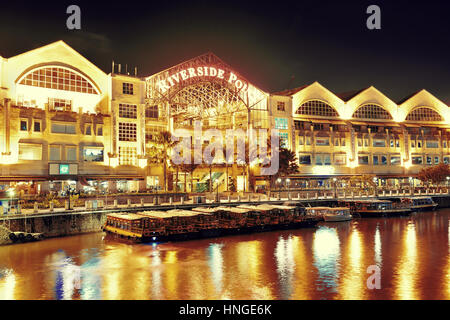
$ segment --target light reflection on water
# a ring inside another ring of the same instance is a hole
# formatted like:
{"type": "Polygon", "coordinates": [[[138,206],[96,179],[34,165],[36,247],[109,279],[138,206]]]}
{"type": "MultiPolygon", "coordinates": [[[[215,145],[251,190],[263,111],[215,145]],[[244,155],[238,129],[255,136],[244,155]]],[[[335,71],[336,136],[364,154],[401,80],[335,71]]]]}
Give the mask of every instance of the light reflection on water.
{"type": "Polygon", "coordinates": [[[105,238],[102,233],[46,240],[40,242],[0,247],[0,299],[256,299],[450,299],[450,210],[442,210],[436,213],[428,212],[417,214],[411,217],[388,219],[356,219],[350,222],[321,224],[318,228],[274,232],[174,243],[132,245],[105,238]],[[370,290],[366,287],[367,267],[376,264],[382,269],[382,290],[370,290]]]}

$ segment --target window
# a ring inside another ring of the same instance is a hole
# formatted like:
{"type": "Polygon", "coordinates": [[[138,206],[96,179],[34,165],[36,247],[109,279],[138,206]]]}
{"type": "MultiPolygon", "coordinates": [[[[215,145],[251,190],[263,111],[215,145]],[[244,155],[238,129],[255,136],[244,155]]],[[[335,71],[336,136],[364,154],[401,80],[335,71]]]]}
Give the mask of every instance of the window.
{"type": "Polygon", "coordinates": [[[311,137],[307,136],[309,137],[306,137],[306,145],[311,145],[311,137]]]}
{"type": "Polygon", "coordinates": [[[318,154],[316,154],[315,157],[315,164],[318,165],[322,165],[322,155],[318,154]]]}
{"type": "Polygon", "coordinates": [[[128,141],[133,142],[137,141],[137,125],[134,123],[119,123],[119,141],[128,141]]]}
{"type": "Polygon", "coordinates": [[[447,142],[445,139],[443,142],[443,148],[447,148],[447,142]]]}
{"type": "Polygon", "coordinates": [[[61,146],[59,145],[50,145],[49,148],[49,160],[52,161],[60,161],[61,159],[61,146]]]}
{"type": "Polygon", "coordinates": [[[275,118],[275,129],[279,129],[286,130],[288,129],[288,119],[286,118],[275,118]]]}
{"type": "Polygon", "coordinates": [[[90,124],[86,124],[85,127],[85,135],[92,135],[92,125],[90,124]]]}
{"type": "Polygon", "coordinates": [[[439,142],[437,141],[427,140],[426,143],[426,148],[439,148],[439,142]]]}
{"type": "Polygon", "coordinates": [[[304,145],[304,137],[303,136],[299,136],[299,145],[304,145]]]}
{"type": "Polygon", "coordinates": [[[419,165],[423,163],[423,159],[422,156],[412,156],[412,164],[417,165],[419,165]]]}
{"type": "Polygon", "coordinates": [[[42,160],[42,145],[40,144],[35,144],[19,143],[19,154],[18,156],[19,160],[42,160]]]}
{"type": "Polygon", "coordinates": [[[280,141],[280,147],[284,148],[288,148],[288,133],[279,133],[280,141]]]}
{"type": "Polygon", "coordinates": [[[369,157],[366,155],[364,156],[358,156],[358,163],[361,165],[365,165],[369,164],[369,159],[368,161],[369,157]]]}
{"type": "Polygon", "coordinates": [[[20,131],[28,131],[28,120],[22,119],[20,121],[20,131]]]}
{"type": "Polygon", "coordinates": [[[415,140],[411,140],[411,148],[415,148],[415,140]]]}
{"type": "Polygon", "coordinates": [[[136,158],[137,160],[136,153],[136,148],[134,147],[119,147],[119,165],[136,165],[136,158]]]}
{"type": "Polygon", "coordinates": [[[341,138],[341,146],[345,146],[346,145],[345,142],[345,138],[341,138]]]}
{"type": "Polygon", "coordinates": [[[329,105],[321,101],[317,100],[312,100],[304,103],[297,109],[296,114],[303,115],[317,116],[332,117],[336,117],[339,115],[338,114],[335,109],[334,109],[329,105]]]}
{"type": "Polygon", "coordinates": [[[378,165],[379,164],[378,160],[378,158],[379,160],[378,155],[374,155],[373,158],[373,165],[378,165]]]}
{"type": "Polygon", "coordinates": [[[426,156],[426,163],[427,165],[431,165],[432,163],[432,157],[430,156],[426,156]]]}
{"type": "Polygon", "coordinates": [[[396,147],[399,148],[400,147],[400,143],[399,139],[395,139],[396,147]]]}
{"type": "Polygon", "coordinates": [[[69,100],[54,98],[49,98],[49,108],[50,110],[61,111],[71,111],[72,109],[72,102],[73,101],[69,100]]]}
{"type": "Polygon", "coordinates": [[[364,105],[357,109],[353,115],[353,118],[366,119],[381,119],[392,120],[392,116],[385,110],[379,106],[378,105],[370,104],[366,104],[368,105],[364,105]]]}
{"type": "Polygon", "coordinates": [[[331,158],[330,154],[324,154],[323,157],[323,164],[326,165],[331,165],[331,158]]]}
{"type": "Polygon", "coordinates": [[[123,86],[123,94],[127,94],[131,95],[135,94],[133,92],[133,84],[129,83],[125,83],[124,81],[123,86]]]}
{"type": "Polygon", "coordinates": [[[434,162],[435,164],[439,164],[439,156],[435,156],[434,158],[434,162]]]}
{"type": "Polygon", "coordinates": [[[391,156],[390,159],[391,160],[390,163],[392,165],[399,165],[401,164],[401,160],[400,156],[391,156]]]}
{"type": "Polygon", "coordinates": [[[422,141],[421,140],[417,140],[417,148],[422,148],[422,141]]]}
{"type": "Polygon", "coordinates": [[[74,71],[60,67],[46,67],[37,69],[27,74],[20,82],[20,84],[25,85],[53,89],[69,91],[92,94],[98,94],[97,90],[93,86],[91,82],[87,79],[74,71]]]}
{"type": "Polygon", "coordinates": [[[380,158],[381,159],[380,164],[383,165],[387,165],[387,156],[385,155],[381,155],[380,158]]]}
{"type": "Polygon", "coordinates": [[[34,132],[41,132],[41,120],[34,120],[34,123],[33,128],[34,132]]]}
{"type": "Polygon", "coordinates": [[[394,146],[394,139],[390,139],[390,147],[393,148],[394,146]]]}
{"type": "Polygon", "coordinates": [[[344,154],[335,154],[335,164],[338,165],[345,165],[346,163],[346,155],[344,154]]]}
{"type": "Polygon", "coordinates": [[[66,149],[66,160],[69,161],[76,161],[77,159],[77,151],[76,153],[77,148],[74,146],[67,146],[66,149]]]}
{"type": "Polygon", "coordinates": [[[95,135],[99,136],[103,136],[103,126],[101,124],[97,124],[97,134],[95,135]]]}
{"type": "Polygon", "coordinates": [[[137,119],[137,106],[135,105],[123,104],[119,104],[119,117],[125,118],[136,119],[137,119]]]}
{"type": "Polygon", "coordinates": [[[386,145],[386,140],[384,139],[373,139],[373,147],[385,147],[386,145]]]}
{"type": "Polygon", "coordinates": [[[52,123],[51,130],[52,133],[70,134],[74,134],[76,133],[76,129],[75,124],[68,124],[52,123]]]}
{"type": "Polygon", "coordinates": [[[443,163],[446,164],[450,164],[450,156],[444,156],[443,159],[443,163]]]}
{"type": "Polygon", "coordinates": [[[311,163],[311,155],[307,154],[300,154],[299,157],[299,164],[304,165],[310,165],[311,163]]]}
{"type": "Polygon", "coordinates": [[[430,108],[424,107],[420,107],[416,109],[409,113],[405,120],[412,121],[443,121],[443,120],[439,113],[430,108]]]}
{"type": "Polygon", "coordinates": [[[159,118],[159,110],[157,105],[153,105],[155,106],[150,106],[146,108],[146,112],[145,116],[148,118],[152,118],[156,119],[159,118]]]}
{"type": "Polygon", "coordinates": [[[334,146],[339,146],[339,138],[335,138],[334,141],[334,146]]]}
{"type": "Polygon", "coordinates": [[[104,160],[104,150],[103,148],[93,147],[85,147],[83,151],[83,157],[84,161],[91,162],[103,162],[104,160]]]}
{"type": "Polygon", "coordinates": [[[316,146],[329,146],[330,144],[330,139],[327,137],[316,137],[315,142],[316,146]]]}
{"type": "Polygon", "coordinates": [[[277,110],[280,111],[285,111],[285,102],[277,102],[277,110]]]}

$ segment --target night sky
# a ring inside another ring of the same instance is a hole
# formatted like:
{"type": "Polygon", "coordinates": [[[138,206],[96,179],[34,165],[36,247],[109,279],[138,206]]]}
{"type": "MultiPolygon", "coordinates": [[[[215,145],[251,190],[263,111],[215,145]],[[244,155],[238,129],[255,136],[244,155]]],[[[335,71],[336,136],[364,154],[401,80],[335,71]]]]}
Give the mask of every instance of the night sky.
{"type": "Polygon", "coordinates": [[[445,102],[450,102],[450,1],[423,1],[416,3],[409,1],[297,1],[293,2],[273,1],[143,1],[91,1],[9,1],[0,5],[0,55],[7,57],[62,39],[107,73],[111,72],[111,61],[138,68],[139,76],[146,76],[211,50],[258,87],[270,92],[303,85],[317,81],[335,93],[355,90],[373,85],[393,100],[397,101],[414,92],[424,88],[445,102]],[[78,31],[69,31],[66,27],[66,8],[72,4],[79,4],[82,14],[82,28],[78,31]],[[367,6],[377,4],[381,9],[381,30],[368,30],[366,26],[367,6]]]}

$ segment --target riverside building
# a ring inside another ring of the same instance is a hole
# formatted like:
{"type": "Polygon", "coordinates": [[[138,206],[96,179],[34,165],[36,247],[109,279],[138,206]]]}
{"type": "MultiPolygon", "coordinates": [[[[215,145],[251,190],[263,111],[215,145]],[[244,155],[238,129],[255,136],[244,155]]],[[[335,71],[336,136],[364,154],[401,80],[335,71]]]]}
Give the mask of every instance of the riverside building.
{"type": "MultiPolygon", "coordinates": [[[[106,74],[62,41],[57,42],[10,58],[0,58],[0,188],[17,187],[32,193],[67,190],[68,185],[79,190],[95,188],[107,192],[158,190],[163,188],[163,165],[155,162],[155,140],[160,131],[173,131],[180,128],[192,130],[194,121],[201,121],[203,129],[214,128],[220,129],[275,128],[279,130],[280,145],[295,151],[301,171],[290,178],[292,187],[312,187],[322,185],[333,178],[346,178],[357,175],[368,174],[377,176],[377,183],[394,185],[411,182],[411,178],[423,167],[450,162],[450,119],[449,106],[423,89],[400,101],[395,102],[373,87],[346,93],[333,93],[317,82],[302,87],[273,93],[265,92],[251,83],[212,53],[204,54],[150,76],[140,77],[121,72],[121,66],[113,64],[112,73],[106,74]]],[[[230,163],[218,160],[213,166],[212,189],[222,191],[233,189],[240,191],[267,186],[267,177],[260,176],[258,166],[250,166],[251,176],[242,164],[230,163]]],[[[209,166],[199,166],[192,172],[171,170],[167,180],[168,190],[193,191],[207,191],[209,187],[209,166]]]]}

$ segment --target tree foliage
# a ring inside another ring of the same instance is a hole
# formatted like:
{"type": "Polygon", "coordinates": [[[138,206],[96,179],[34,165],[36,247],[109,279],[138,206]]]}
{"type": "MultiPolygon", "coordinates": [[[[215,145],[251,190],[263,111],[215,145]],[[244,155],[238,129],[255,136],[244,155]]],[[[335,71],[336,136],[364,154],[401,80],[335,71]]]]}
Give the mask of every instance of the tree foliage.
{"type": "Polygon", "coordinates": [[[421,180],[423,182],[429,184],[430,182],[436,184],[445,181],[450,175],[450,166],[446,164],[442,163],[441,164],[431,167],[422,169],[418,174],[417,178],[421,180]]]}

